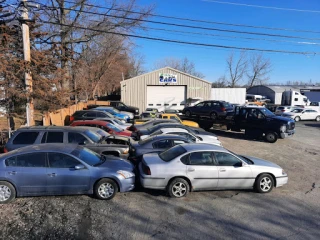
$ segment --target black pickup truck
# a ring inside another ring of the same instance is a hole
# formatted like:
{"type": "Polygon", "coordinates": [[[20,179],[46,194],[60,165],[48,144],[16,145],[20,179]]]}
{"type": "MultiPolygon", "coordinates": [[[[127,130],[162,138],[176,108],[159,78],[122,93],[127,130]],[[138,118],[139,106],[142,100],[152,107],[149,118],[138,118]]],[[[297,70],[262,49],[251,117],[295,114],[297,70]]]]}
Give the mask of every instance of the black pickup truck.
{"type": "Polygon", "coordinates": [[[272,143],[276,142],[278,138],[285,138],[291,136],[295,133],[295,123],[293,119],[281,117],[274,115],[271,111],[264,107],[248,106],[237,106],[232,114],[228,115],[226,118],[227,129],[230,129],[235,131],[239,131],[244,128],[246,136],[256,138],[264,137],[266,141],[272,143]]]}

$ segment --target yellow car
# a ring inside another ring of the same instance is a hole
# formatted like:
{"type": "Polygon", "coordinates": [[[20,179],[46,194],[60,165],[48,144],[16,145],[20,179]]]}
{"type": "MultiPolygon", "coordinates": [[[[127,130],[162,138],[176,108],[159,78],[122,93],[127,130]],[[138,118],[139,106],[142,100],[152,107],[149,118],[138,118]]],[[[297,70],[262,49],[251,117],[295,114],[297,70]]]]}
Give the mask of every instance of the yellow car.
{"type": "Polygon", "coordinates": [[[161,114],[159,117],[163,119],[174,119],[178,120],[181,124],[192,127],[199,127],[198,123],[193,121],[184,120],[180,120],[182,119],[177,115],[175,114],[163,113],[165,114],[161,114]]]}

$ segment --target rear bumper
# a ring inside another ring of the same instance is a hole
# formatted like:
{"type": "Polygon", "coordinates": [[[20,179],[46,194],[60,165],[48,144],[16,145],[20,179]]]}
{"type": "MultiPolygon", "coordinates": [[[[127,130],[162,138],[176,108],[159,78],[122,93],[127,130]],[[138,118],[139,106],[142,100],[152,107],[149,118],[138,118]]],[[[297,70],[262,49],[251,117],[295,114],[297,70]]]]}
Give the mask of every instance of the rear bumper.
{"type": "Polygon", "coordinates": [[[295,130],[289,130],[288,132],[284,133],[280,133],[280,136],[282,139],[293,136],[295,134],[295,130]]]}
{"type": "Polygon", "coordinates": [[[276,187],[280,187],[288,183],[288,176],[285,176],[281,177],[276,177],[276,187]]]}

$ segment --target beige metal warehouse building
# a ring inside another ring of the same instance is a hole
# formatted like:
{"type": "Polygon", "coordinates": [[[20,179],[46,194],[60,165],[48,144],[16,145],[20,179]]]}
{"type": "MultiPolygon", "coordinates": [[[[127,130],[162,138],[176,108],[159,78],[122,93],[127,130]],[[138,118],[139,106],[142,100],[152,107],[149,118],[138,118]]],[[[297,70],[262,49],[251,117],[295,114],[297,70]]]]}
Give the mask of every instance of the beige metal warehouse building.
{"type": "Polygon", "coordinates": [[[210,99],[211,89],[211,83],[207,81],[169,67],[165,67],[130,79],[125,80],[121,82],[121,99],[125,104],[137,107],[143,112],[148,107],[152,107],[160,109],[183,109],[187,99],[190,98],[200,97],[204,100],[210,99]]]}

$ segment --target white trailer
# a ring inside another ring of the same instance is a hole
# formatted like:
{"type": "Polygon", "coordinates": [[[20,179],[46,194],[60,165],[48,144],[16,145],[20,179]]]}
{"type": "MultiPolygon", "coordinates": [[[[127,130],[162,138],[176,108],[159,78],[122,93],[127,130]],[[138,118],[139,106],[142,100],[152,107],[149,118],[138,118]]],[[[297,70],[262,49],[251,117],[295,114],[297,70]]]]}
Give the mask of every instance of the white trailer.
{"type": "Polygon", "coordinates": [[[234,104],[245,104],[246,102],[246,88],[211,88],[211,95],[210,99],[213,100],[220,100],[228,102],[234,104]]]}
{"type": "Polygon", "coordinates": [[[308,98],[300,93],[301,92],[290,90],[286,91],[285,90],[282,94],[282,98],[281,105],[286,106],[307,106],[309,102],[308,98]]]}

